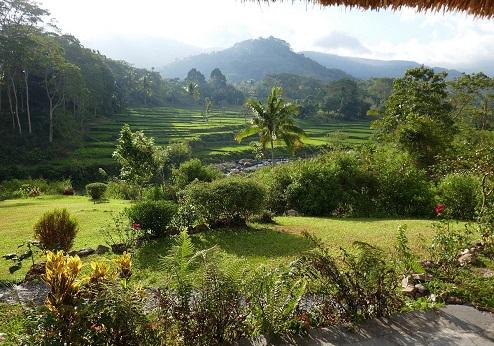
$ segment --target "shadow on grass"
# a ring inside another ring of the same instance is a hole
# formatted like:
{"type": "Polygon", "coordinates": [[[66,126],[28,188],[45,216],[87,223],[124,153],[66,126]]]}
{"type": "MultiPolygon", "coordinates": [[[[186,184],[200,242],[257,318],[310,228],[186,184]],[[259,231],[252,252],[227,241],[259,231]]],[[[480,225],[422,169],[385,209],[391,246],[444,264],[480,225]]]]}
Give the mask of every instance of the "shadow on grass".
{"type": "Polygon", "coordinates": [[[0,209],[14,208],[19,207],[35,205],[37,203],[31,202],[18,202],[6,205],[1,203],[1,200],[0,203],[0,209]]]}
{"type": "MultiPolygon", "coordinates": [[[[225,229],[208,231],[203,233],[196,234],[192,236],[193,242],[198,250],[205,249],[217,245],[220,251],[240,258],[261,257],[268,259],[272,259],[297,255],[312,248],[313,244],[307,239],[302,236],[287,233],[267,228],[260,228],[246,227],[237,229],[225,229]]],[[[161,269],[160,256],[165,256],[173,244],[173,240],[169,238],[156,240],[147,243],[136,252],[135,260],[140,268],[154,271],[161,269]]]]}

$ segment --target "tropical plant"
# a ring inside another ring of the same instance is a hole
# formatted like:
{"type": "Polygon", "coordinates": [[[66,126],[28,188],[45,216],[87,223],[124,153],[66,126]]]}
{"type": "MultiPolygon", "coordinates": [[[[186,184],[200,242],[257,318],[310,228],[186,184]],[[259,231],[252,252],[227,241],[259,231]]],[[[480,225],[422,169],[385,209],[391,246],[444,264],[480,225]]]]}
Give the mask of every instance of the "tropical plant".
{"type": "Polygon", "coordinates": [[[250,108],[254,115],[250,126],[236,135],[235,139],[239,142],[243,139],[255,134],[259,134],[259,141],[264,149],[269,143],[271,150],[272,165],[274,163],[274,143],[283,142],[287,147],[290,153],[303,144],[303,139],[307,137],[302,128],[296,127],[293,117],[298,114],[298,105],[285,102],[281,97],[282,89],[278,87],[273,87],[269,96],[265,105],[256,99],[250,99],[246,102],[246,106],[250,108]]]}
{"type": "Polygon", "coordinates": [[[68,251],[72,248],[78,229],[78,224],[75,218],[71,217],[66,209],[55,209],[54,211],[45,213],[33,227],[35,236],[39,241],[42,248],[46,250],[59,250],[68,251]]]}

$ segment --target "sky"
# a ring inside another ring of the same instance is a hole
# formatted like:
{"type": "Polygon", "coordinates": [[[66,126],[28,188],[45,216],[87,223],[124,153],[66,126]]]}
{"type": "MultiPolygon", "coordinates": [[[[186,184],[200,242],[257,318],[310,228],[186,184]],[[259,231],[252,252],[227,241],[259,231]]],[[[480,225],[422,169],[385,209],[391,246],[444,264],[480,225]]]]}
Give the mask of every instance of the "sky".
{"type": "Polygon", "coordinates": [[[72,34],[90,47],[92,43],[108,41],[120,37],[170,39],[204,49],[219,49],[228,47],[239,41],[252,38],[274,36],[290,43],[295,51],[311,50],[366,58],[411,60],[429,65],[460,69],[467,72],[488,71],[494,74],[494,19],[484,20],[460,13],[417,13],[412,9],[406,9],[396,12],[351,10],[341,7],[322,7],[295,0],[272,4],[234,0],[78,0],[40,0],[41,5],[49,10],[63,32],[72,34]]]}

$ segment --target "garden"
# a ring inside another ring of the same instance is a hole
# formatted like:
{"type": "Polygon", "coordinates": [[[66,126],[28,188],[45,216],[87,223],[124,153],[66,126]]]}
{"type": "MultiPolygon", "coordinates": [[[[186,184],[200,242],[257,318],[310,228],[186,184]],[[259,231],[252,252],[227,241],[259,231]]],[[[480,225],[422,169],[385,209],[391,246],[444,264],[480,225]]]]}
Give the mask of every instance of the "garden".
{"type": "MultiPolygon", "coordinates": [[[[112,156],[119,168],[118,176],[99,168],[94,180],[82,189],[73,186],[71,180],[49,181],[42,179],[11,180],[0,183],[0,224],[6,240],[2,243],[0,325],[7,343],[41,345],[88,344],[134,345],[211,345],[255,340],[262,336],[270,343],[286,343],[292,335],[306,335],[312,329],[329,326],[354,326],[363,321],[421,309],[435,309],[447,304],[470,304],[485,311],[494,311],[494,199],[494,151],[492,131],[476,127],[475,118],[454,118],[444,75],[425,68],[412,69],[394,83],[393,92],[384,105],[382,117],[374,123],[375,139],[364,146],[337,145],[312,157],[276,164],[277,147],[284,146],[289,153],[297,152],[311,136],[295,122],[296,106],[283,100],[280,88],[273,88],[266,102],[249,100],[253,119],[237,131],[235,141],[257,141],[271,163],[250,173],[227,174],[196,157],[188,143],[156,144],[154,138],[126,124],[121,127],[112,156]],[[33,293],[26,300],[25,289],[33,293]]],[[[471,116],[479,116],[476,107],[471,116]]]]}

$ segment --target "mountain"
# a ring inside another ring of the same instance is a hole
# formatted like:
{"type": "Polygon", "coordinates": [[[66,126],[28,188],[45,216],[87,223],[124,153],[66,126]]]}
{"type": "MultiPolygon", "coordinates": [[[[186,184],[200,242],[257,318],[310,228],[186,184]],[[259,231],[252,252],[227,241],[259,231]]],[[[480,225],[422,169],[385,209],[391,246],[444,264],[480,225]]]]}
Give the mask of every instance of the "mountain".
{"type": "Polygon", "coordinates": [[[193,56],[173,62],[164,66],[160,71],[163,76],[169,78],[184,78],[190,69],[195,68],[200,71],[208,77],[214,68],[219,68],[230,82],[238,82],[244,80],[260,80],[269,74],[290,73],[308,77],[313,77],[325,81],[330,81],[353,77],[338,69],[325,67],[315,61],[293,51],[287,42],[273,37],[243,41],[227,49],[206,54],[202,54],[193,56]]]}
{"type": "Polygon", "coordinates": [[[153,37],[129,36],[122,37],[117,36],[108,38],[88,40],[84,42],[85,45],[99,51],[103,54],[115,60],[124,60],[140,68],[160,67],[179,59],[196,54],[202,53],[206,50],[177,41],[168,39],[153,37]]]}
{"type": "MultiPolygon", "coordinates": [[[[309,51],[305,51],[300,53],[326,67],[339,69],[359,79],[367,79],[375,77],[387,77],[391,78],[403,76],[406,70],[410,68],[420,67],[422,65],[413,61],[391,60],[391,61],[367,59],[361,58],[339,56],[339,55],[309,51]]],[[[454,78],[460,75],[461,72],[438,67],[433,67],[436,72],[448,71],[448,78],[454,78]]]]}

